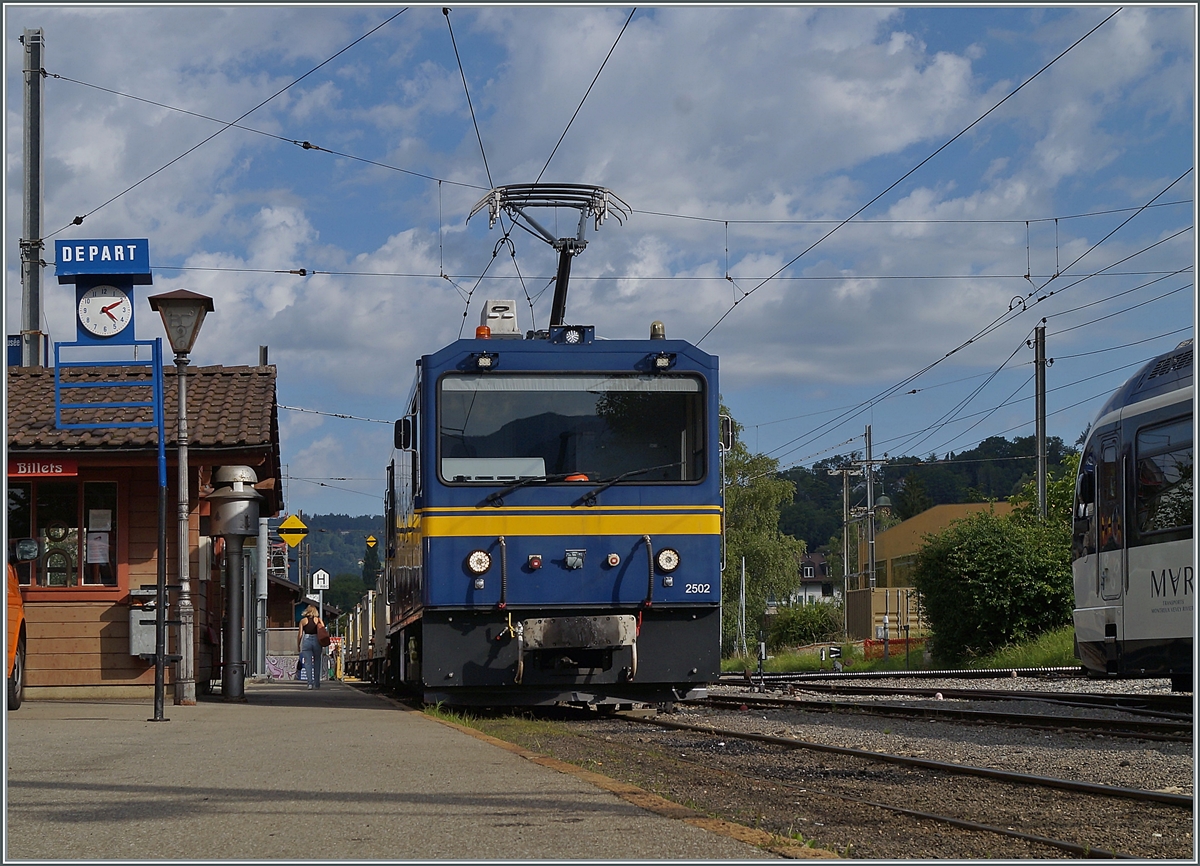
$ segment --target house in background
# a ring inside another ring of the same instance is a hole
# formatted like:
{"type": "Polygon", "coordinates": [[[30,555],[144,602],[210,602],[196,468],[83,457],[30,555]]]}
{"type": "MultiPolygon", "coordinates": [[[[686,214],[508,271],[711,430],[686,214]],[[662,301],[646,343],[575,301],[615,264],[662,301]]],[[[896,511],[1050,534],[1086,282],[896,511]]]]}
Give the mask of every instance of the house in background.
{"type": "MultiPolygon", "coordinates": [[[[30,698],[148,697],[153,695],[154,664],[137,656],[132,632],[146,615],[136,607],[148,599],[142,588],[156,586],[158,565],[158,517],[157,432],[152,428],[57,429],[55,422],[55,370],[46,368],[9,368],[7,372],[8,491],[7,537],[35,537],[42,543],[42,558],[19,568],[28,626],[26,697],[30,698]]],[[[263,517],[275,515],[283,508],[275,366],[252,367],[197,367],[188,370],[189,490],[189,547],[192,601],[195,608],[195,671],[198,686],[212,677],[219,663],[224,605],[220,541],[200,534],[215,467],[246,464],[255,470],[263,517]]],[[[167,584],[178,584],[176,424],[166,424],[168,526],[166,560],[167,584]]],[[[136,382],[151,376],[146,367],[62,369],[63,381],[136,382]]],[[[164,369],[165,418],[177,418],[177,388],[174,368],[164,369]]],[[[105,387],[94,388],[90,400],[131,400],[130,392],[149,391],[148,381],[107,397],[105,387]]],[[[114,410],[88,409],[92,422],[117,421],[114,410]]],[[[290,611],[294,593],[284,587],[272,588],[289,596],[278,608],[290,611]]],[[[252,559],[254,538],[247,541],[248,558],[252,559]]],[[[254,607],[244,609],[252,622],[254,607]]]]}
{"type": "Polygon", "coordinates": [[[818,551],[806,553],[800,564],[800,588],[792,597],[792,604],[806,604],[820,602],[830,602],[840,598],[842,594],[841,588],[829,573],[829,564],[824,554],[818,551]]]}

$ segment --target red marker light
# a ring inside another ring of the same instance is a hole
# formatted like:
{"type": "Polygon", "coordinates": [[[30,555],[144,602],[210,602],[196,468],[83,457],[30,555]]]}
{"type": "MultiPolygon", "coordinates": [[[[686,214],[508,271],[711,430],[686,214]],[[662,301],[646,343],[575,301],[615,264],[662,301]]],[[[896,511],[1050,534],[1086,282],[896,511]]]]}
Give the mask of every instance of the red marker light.
{"type": "Polygon", "coordinates": [[[527,561],[528,567],[531,569],[540,569],[542,566],[542,556],[534,554],[536,555],[529,555],[527,561]]]}

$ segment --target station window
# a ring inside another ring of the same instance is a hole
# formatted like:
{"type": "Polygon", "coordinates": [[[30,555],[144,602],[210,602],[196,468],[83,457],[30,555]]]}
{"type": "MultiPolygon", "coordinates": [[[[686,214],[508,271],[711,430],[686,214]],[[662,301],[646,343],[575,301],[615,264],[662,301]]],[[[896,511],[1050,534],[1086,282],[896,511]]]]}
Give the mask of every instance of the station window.
{"type": "Polygon", "coordinates": [[[117,483],[108,481],[40,480],[8,483],[8,538],[36,537],[40,541],[42,551],[40,559],[17,565],[19,583],[26,586],[51,587],[116,587],[117,580],[117,483]]]}

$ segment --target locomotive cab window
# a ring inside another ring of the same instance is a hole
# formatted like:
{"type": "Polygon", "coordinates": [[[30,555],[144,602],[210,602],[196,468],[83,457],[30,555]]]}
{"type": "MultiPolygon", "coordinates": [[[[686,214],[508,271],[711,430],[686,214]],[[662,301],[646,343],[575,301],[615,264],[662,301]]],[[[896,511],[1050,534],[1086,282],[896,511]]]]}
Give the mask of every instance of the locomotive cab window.
{"type": "Polygon", "coordinates": [[[507,374],[498,372],[482,374],[450,374],[439,383],[439,464],[442,480],[453,483],[494,483],[561,475],[586,475],[589,480],[611,479],[629,472],[629,482],[694,482],[703,479],[706,466],[704,432],[705,397],[702,379],[694,376],[507,374]]]}
{"type": "Polygon", "coordinates": [[[1191,418],[1184,418],[1138,431],[1136,439],[1136,519],[1138,534],[1176,533],[1182,529],[1190,530],[1192,522],[1193,496],[1193,450],[1191,418]]]}

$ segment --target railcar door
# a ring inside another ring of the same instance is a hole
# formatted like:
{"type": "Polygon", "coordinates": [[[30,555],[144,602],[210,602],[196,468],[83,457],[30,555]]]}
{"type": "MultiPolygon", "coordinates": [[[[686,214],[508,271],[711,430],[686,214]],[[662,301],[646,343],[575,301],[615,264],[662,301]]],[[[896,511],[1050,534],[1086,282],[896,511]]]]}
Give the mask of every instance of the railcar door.
{"type": "Polygon", "coordinates": [[[1113,435],[1102,438],[1097,481],[1098,551],[1097,562],[1099,591],[1102,600],[1109,602],[1121,601],[1123,595],[1124,577],[1124,484],[1118,436],[1113,435]]]}

